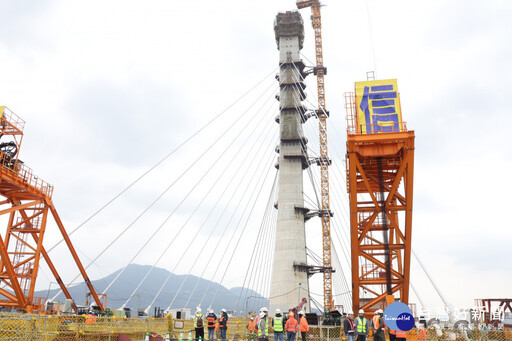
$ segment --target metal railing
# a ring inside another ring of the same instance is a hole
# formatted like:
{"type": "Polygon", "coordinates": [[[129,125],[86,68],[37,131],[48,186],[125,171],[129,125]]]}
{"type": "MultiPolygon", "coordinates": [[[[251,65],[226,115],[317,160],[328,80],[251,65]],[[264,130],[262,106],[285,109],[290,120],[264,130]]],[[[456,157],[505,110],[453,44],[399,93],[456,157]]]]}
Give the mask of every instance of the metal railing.
{"type": "Polygon", "coordinates": [[[27,185],[38,191],[42,194],[46,196],[51,197],[53,193],[53,187],[52,185],[33,174],[33,170],[27,166],[21,161],[13,158],[9,155],[0,151],[0,163],[2,172],[6,172],[16,179],[17,183],[27,185]]]}

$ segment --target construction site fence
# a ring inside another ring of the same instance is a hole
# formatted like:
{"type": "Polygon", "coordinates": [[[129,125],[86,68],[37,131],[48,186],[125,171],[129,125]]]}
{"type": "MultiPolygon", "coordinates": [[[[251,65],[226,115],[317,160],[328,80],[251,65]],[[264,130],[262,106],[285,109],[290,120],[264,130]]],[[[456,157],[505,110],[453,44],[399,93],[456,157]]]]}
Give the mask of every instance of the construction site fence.
{"type": "MultiPolygon", "coordinates": [[[[0,318],[0,340],[53,340],[60,341],[83,340],[118,340],[122,334],[132,340],[144,340],[148,332],[151,340],[164,340],[169,332],[170,340],[190,340],[195,339],[193,320],[176,320],[169,317],[165,318],[135,318],[131,319],[110,317],[74,316],[14,314],[2,314],[0,318]]],[[[475,330],[427,329],[427,341],[512,341],[512,331],[494,330],[475,330]]],[[[306,341],[343,341],[348,340],[339,326],[311,326],[306,335],[306,341]]],[[[228,321],[227,340],[233,341],[238,340],[257,341],[257,334],[249,332],[247,328],[248,323],[245,318],[230,318],[228,321]]],[[[420,340],[416,329],[407,332],[407,340],[420,340]]],[[[215,332],[215,341],[220,340],[220,332],[215,332]]],[[[205,340],[209,341],[207,328],[204,328],[205,334],[205,340]]],[[[269,341],[275,337],[270,329],[269,341]]],[[[298,334],[295,341],[302,341],[300,334],[298,334]]],[[[368,340],[372,340],[373,336],[369,335],[368,340]]]]}

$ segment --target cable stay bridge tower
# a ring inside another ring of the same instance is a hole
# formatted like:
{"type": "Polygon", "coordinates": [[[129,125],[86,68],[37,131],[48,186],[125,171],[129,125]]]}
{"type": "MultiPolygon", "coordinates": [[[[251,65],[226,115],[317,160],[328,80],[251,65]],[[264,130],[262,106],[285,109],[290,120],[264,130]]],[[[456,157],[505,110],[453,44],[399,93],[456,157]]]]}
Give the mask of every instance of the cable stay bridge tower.
{"type": "Polygon", "coordinates": [[[172,174],[170,182],[149,205],[134,214],[135,218],[84,268],[52,201],[53,186],[38,177],[18,158],[23,138],[24,121],[6,107],[0,107],[0,213],[7,227],[4,234],[0,234],[0,306],[35,312],[44,310],[45,299],[35,296],[36,283],[42,262],[48,266],[61,291],[67,299],[73,299],[43,241],[52,218],[94,303],[102,312],[106,307],[107,293],[139,256],[153,246],[151,257],[156,259],[140,277],[118,310],[124,310],[144,290],[143,285],[162,259],[170,270],[141,311],[145,315],[163,299],[169,312],[178,305],[212,307],[229,270],[241,263],[236,252],[254,245],[235,310],[245,305],[246,315],[257,303],[282,312],[301,309],[311,313],[312,303],[326,313],[336,310],[343,301],[345,313],[350,304],[354,310],[363,308],[368,315],[395,299],[408,304],[411,245],[414,150],[414,131],[408,131],[402,117],[396,80],[357,82],[355,93],[346,95],[347,123],[346,170],[331,164],[329,151],[340,159],[335,144],[328,149],[326,96],[324,79],[327,73],[324,63],[322,40],[321,4],[319,0],[300,0],[296,2],[298,9],[311,8],[315,50],[315,65],[307,67],[301,57],[304,41],[304,22],[298,10],[279,13],[273,23],[280,62],[266,78],[271,84],[246,111],[240,110],[236,120],[220,113],[139,177],[84,222],[90,220],[200,133],[214,131],[201,154],[194,145],[194,161],[172,174]],[[97,291],[85,270],[107,252],[130,231],[142,245],[129,245],[127,263],[101,291],[97,291]],[[172,207],[159,226],[153,217],[142,233],[131,230],[164,195],[174,195],[173,189],[183,197],[173,199],[172,207]],[[320,257],[307,248],[306,223],[314,217],[319,217],[321,229],[314,231],[322,240],[320,257]],[[250,111],[261,97],[272,103],[277,88],[279,129],[270,128],[277,107],[269,107],[267,113],[250,111]],[[317,304],[311,296],[310,277],[316,273],[322,273],[323,304],[317,304]],[[306,133],[308,118],[318,118],[318,129],[308,135],[318,136],[318,152],[309,149],[306,133]],[[309,75],[316,75],[316,92],[318,103],[307,105],[305,78],[309,75]],[[339,188],[346,198],[345,184],[350,205],[349,221],[340,221],[332,210],[341,211],[339,188]],[[173,275],[183,267],[183,260],[188,261],[186,275],[170,298],[166,288],[177,283],[173,275]],[[261,222],[256,222],[253,214],[263,192],[269,191],[261,222]],[[316,203],[305,194],[304,175],[307,171],[315,191],[316,203]],[[338,252],[344,254],[347,268],[351,268],[352,283],[347,283],[338,252]],[[185,249],[178,257],[169,257],[167,251],[185,249]],[[211,275],[207,289],[200,286],[200,280],[211,275]],[[321,170],[315,179],[310,166],[316,164],[321,170]],[[187,278],[196,271],[198,280],[191,285],[187,278]],[[349,237],[340,238],[341,231],[349,233],[349,237]],[[198,189],[204,180],[208,189],[198,189]],[[331,233],[339,238],[335,246],[331,233]],[[191,257],[188,250],[200,250],[191,257]],[[250,243],[241,241],[250,234],[250,243]],[[277,71],[278,85],[272,77],[277,71]],[[209,287],[217,279],[216,288],[209,287]],[[220,122],[221,116],[230,123],[220,122]]]}

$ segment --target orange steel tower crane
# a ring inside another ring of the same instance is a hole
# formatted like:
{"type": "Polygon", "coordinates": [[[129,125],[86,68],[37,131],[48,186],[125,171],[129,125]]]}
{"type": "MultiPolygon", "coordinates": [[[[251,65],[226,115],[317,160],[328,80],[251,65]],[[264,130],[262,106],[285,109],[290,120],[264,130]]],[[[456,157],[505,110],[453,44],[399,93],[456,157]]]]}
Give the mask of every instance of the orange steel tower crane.
{"type": "Polygon", "coordinates": [[[297,5],[298,9],[309,7],[312,9],[312,21],[315,37],[316,66],[314,68],[314,73],[317,77],[318,109],[316,112],[319,120],[319,134],[320,156],[319,161],[321,172],[321,199],[322,205],[321,210],[322,230],[323,252],[323,271],[324,299],[324,311],[334,311],[334,305],[332,291],[332,277],[331,244],[330,221],[331,216],[329,194],[329,173],[328,169],[329,163],[327,139],[327,123],[328,111],[326,110],[324,80],[324,75],[326,75],[326,69],[323,64],[323,56],[321,26],[321,4],[319,0],[298,0],[297,5]]]}
{"type": "Polygon", "coordinates": [[[7,108],[0,106],[0,195],[4,198],[0,202],[0,215],[7,223],[7,228],[5,234],[0,236],[0,279],[2,286],[0,290],[0,306],[19,309],[23,309],[28,312],[41,311],[45,303],[43,298],[33,296],[40,263],[42,257],[50,269],[57,282],[67,298],[72,299],[68,291],[43,245],[43,240],[47,225],[47,219],[49,212],[53,216],[62,236],[98,307],[103,311],[103,307],[72,244],[52,201],[53,186],[34,175],[31,169],[26,166],[18,157],[23,135],[24,121],[7,108]]]}
{"type": "Polygon", "coordinates": [[[350,202],[351,250],[352,263],[353,311],[362,308],[368,316],[376,310],[385,308],[387,304],[395,300],[408,304],[411,249],[412,207],[413,199],[414,131],[408,131],[401,115],[400,101],[396,80],[379,80],[355,83],[355,94],[346,94],[347,122],[347,186],[350,202]]]}

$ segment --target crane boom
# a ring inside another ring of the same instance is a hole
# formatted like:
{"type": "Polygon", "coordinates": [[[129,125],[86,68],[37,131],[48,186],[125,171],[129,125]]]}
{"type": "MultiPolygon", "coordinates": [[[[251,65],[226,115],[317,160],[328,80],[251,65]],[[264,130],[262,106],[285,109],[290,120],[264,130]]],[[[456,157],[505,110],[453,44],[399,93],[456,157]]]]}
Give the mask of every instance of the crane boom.
{"type": "Polygon", "coordinates": [[[334,306],[332,292],[332,273],[331,250],[330,218],[331,216],[329,194],[329,173],[328,168],[329,162],[327,140],[327,123],[328,111],[326,110],[324,76],[326,73],[326,69],[323,65],[323,55],[321,26],[321,5],[319,0],[296,1],[298,9],[309,7],[312,9],[312,21],[315,37],[315,47],[316,65],[314,69],[314,73],[317,78],[318,106],[317,114],[319,121],[320,168],[321,170],[321,196],[322,206],[321,210],[322,230],[323,252],[323,267],[329,270],[323,272],[324,298],[324,311],[330,311],[334,310],[334,306]]]}

